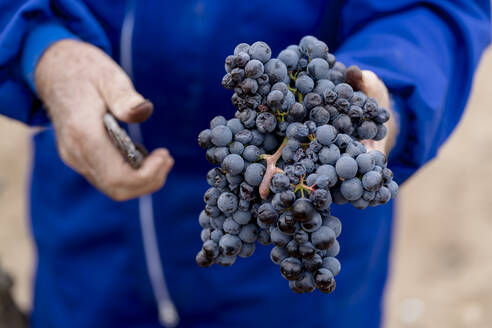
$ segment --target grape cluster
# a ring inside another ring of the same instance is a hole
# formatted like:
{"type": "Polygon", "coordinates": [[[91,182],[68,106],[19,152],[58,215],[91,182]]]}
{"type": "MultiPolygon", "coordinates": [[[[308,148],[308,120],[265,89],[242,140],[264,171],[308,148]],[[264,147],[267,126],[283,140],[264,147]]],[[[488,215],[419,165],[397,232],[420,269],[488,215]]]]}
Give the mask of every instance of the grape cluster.
{"type": "Polygon", "coordinates": [[[197,143],[205,149],[208,162],[219,166],[211,169],[206,176],[210,187],[204,194],[205,207],[199,216],[203,246],[196,256],[197,265],[207,267],[213,264],[232,265],[238,257],[250,257],[255,250],[255,242],[264,245],[274,244],[269,258],[280,267],[281,275],[289,281],[289,287],[296,293],[310,292],[316,289],[328,294],[335,289],[335,277],[342,267],[336,257],[341,249],[337,239],[341,232],[341,221],[330,214],[330,205],[349,203],[359,209],[386,203],[398,193],[398,185],[393,180],[393,173],[387,166],[385,154],[375,150],[367,151],[361,140],[382,140],[386,135],[385,123],[389,118],[389,112],[361,91],[355,91],[346,81],[346,67],[329,52],[326,44],[312,36],[304,36],[298,45],[292,45],[281,51],[277,58],[271,58],[271,49],[265,42],[240,43],[225,61],[226,74],[221,82],[224,87],[234,91],[231,100],[237,110],[234,118],[227,120],[220,115],[211,120],[210,127],[199,134],[197,143]]]}

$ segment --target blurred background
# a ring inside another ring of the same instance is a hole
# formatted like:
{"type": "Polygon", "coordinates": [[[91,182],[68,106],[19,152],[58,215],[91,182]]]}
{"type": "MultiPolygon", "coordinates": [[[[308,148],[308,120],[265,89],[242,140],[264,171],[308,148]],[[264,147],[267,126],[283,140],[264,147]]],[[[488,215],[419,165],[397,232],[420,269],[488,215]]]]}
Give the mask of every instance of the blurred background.
{"type": "MultiPolygon", "coordinates": [[[[438,327],[455,328],[460,327],[481,328],[492,327],[492,201],[492,61],[492,48],[485,53],[475,79],[474,86],[464,119],[436,158],[413,177],[401,188],[398,212],[393,239],[392,267],[390,279],[386,289],[385,327],[438,327]]],[[[33,251],[26,205],[28,195],[27,188],[29,176],[30,130],[17,122],[0,117],[0,263],[15,279],[14,295],[17,302],[23,309],[29,309],[34,261],[33,251]]]]}

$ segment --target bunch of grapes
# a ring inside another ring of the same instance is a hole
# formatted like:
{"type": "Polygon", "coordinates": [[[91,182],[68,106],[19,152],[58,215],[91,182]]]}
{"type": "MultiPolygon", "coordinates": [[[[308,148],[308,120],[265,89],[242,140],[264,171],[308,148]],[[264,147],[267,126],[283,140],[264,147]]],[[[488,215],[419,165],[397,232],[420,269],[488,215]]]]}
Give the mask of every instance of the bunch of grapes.
{"type": "Polygon", "coordinates": [[[206,176],[210,187],[204,194],[205,207],[199,216],[203,246],[196,256],[197,264],[205,268],[215,263],[226,266],[234,263],[237,257],[249,257],[255,252],[255,241],[262,245],[274,244],[269,258],[280,267],[281,275],[289,281],[289,287],[296,293],[310,292],[316,289],[328,294],[335,289],[335,277],[342,267],[336,257],[341,249],[337,239],[341,232],[341,221],[330,214],[330,205],[349,203],[359,209],[386,203],[398,193],[398,186],[393,180],[393,173],[387,166],[385,154],[375,150],[367,151],[361,140],[382,140],[386,135],[385,123],[389,118],[389,112],[361,91],[355,91],[345,81],[346,67],[329,52],[326,44],[312,36],[304,36],[298,45],[291,45],[279,53],[278,58],[271,58],[271,49],[265,42],[240,43],[225,61],[226,74],[221,82],[224,87],[234,91],[231,100],[237,110],[234,118],[227,120],[220,115],[211,120],[210,127],[199,134],[197,143],[205,149],[208,162],[219,166],[210,170],[206,176]]]}

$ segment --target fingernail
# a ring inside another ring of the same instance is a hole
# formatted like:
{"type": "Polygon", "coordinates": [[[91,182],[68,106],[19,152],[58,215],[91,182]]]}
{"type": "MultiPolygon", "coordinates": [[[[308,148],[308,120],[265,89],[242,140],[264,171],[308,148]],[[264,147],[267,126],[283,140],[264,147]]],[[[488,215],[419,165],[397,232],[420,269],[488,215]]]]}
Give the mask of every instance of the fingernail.
{"type": "Polygon", "coordinates": [[[360,68],[354,65],[355,66],[351,66],[347,69],[346,76],[346,82],[350,85],[356,90],[361,90],[363,87],[362,70],[361,72],[360,68]]]}
{"type": "Polygon", "coordinates": [[[137,122],[142,122],[146,120],[152,114],[153,110],[153,104],[149,100],[145,100],[136,106],[131,109],[131,115],[133,120],[137,122]]]}

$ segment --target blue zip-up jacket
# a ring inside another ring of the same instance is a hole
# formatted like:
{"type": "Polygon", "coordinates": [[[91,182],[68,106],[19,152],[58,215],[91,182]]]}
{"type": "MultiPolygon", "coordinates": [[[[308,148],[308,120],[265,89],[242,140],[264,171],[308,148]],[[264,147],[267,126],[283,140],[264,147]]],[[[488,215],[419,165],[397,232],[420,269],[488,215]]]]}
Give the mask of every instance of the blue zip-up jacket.
{"type": "Polygon", "coordinates": [[[44,0],[4,1],[0,2],[0,113],[31,125],[46,125],[47,129],[35,134],[30,212],[38,256],[32,317],[33,327],[159,327],[156,289],[162,288],[162,284],[152,284],[148,272],[139,219],[143,211],[138,200],[116,203],[96,190],[60,160],[56,150],[53,131],[33,87],[33,73],[38,59],[51,43],[64,38],[78,38],[102,48],[119,63],[122,56],[131,59],[131,74],[137,90],[155,104],[154,116],[141,126],[144,143],[150,149],[160,146],[168,147],[175,158],[175,166],[163,189],[152,196],[155,230],[170,297],[176,306],[182,327],[376,327],[381,323],[383,289],[386,281],[391,237],[393,204],[359,211],[350,206],[333,206],[334,214],[342,219],[343,229],[340,240],[342,271],[337,278],[337,290],[329,296],[316,292],[305,295],[294,294],[269,258],[270,247],[258,247],[253,257],[238,260],[232,267],[197,268],[193,258],[201,245],[197,217],[203,206],[202,196],[206,188],[205,175],[210,166],[196,144],[196,136],[216,114],[232,117],[231,93],[220,86],[224,59],[238,43],[262,40],[271,45],[274,54],[308,34],[314,34],[325,41],[343,63],[372,70],[382,78],[392,94],[400,124],[400,133],[390,159],[397,181],[401,183],[434,156],[460,120],[468,98],[474,72],[484,49],[490,41],[489,0],[436,0],[258,1],[156,1],[44,0]],[[122,47],[122,24],[129,13],[133,20],[130,47],[122,47]]]}

